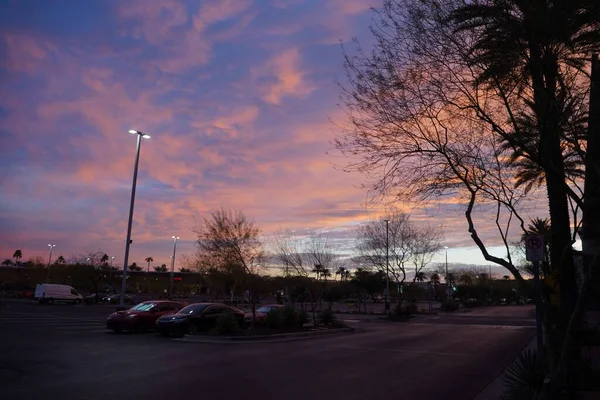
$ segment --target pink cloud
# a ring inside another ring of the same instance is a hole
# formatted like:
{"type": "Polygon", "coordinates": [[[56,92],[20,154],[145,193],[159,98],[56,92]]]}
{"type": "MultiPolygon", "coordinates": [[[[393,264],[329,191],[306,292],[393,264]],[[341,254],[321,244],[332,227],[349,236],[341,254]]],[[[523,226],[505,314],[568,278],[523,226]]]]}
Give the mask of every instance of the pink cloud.
{"type": "Polygon", "coordinates": [[[265,84],[258,90],[262,92],[262,99],[269,104],[277,105],[281,104],[282,99],[286,97],[293,97],[302,99],[307,97],[313,92],[315,88],[308,80],[306,71],[301,70],[301,65],[302,61],[300,53],[297,48],[291,48],[275,55],[270,59],[260,68],[256,68],[252,71],[255,78],[260,78],[265,77],[269,78],[273,81],[265,84]]]}
{"type": "Polygon", "coordinates": [[[29,35],[17,33],[3,33],[0,37],[7,45],[7,56],[0,64],[10,71],[17,72],[26,72],[30,74],[34,73],[52,53],[56,52],[56,47],[49,42],[29,35]]]}

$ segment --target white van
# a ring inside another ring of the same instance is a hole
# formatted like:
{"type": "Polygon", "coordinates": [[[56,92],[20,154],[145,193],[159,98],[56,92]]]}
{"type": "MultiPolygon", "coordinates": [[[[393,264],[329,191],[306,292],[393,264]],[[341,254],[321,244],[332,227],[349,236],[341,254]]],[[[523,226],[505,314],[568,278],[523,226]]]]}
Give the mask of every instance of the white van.
{"type": "Polygon", "coordinates": [[[70,286],[58,284],[37,284],[35,290],[34,299],[42,303],[47,303],[52,304],[56,301],[71,302],[75,304],[79,304],[82,302],[83,296],[70,286]]]}

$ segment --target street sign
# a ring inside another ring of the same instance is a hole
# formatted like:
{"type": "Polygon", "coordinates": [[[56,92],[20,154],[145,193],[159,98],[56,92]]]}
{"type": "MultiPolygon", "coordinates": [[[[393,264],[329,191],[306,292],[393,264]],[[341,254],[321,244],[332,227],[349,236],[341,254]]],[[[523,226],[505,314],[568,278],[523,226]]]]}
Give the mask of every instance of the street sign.
{"type": "Polygon", "coordinates": [[[525,239],[526,249],[526,261],[540,262],[544,260],[544,241],[543,236],[539,235],[527,235],[525,239]]]}

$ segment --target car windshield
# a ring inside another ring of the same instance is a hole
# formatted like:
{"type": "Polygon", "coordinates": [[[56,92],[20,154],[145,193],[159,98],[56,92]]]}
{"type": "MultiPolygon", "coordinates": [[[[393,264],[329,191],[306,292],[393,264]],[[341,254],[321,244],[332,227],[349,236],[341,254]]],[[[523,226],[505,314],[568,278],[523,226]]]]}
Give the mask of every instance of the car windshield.
{"type": "Polygon", "coordinates": [[[141,303],[135,306],[130,309],[132,311],[148,311],[157,305],[153,302],[144,302],[146,303],[141,303]]]}
{"type": "Polygon", "coordinates": [[[267,313],[273,309],[273,307],[265,306],[261,307],[256,311],[259,312],[267,313]]]}
{"type": "Polygon", "coordinates": [[[177,312],[179,313],[177,314],[198,314],[202,312],[209,305],[205,304],[194,304],[183,308],[177,312]]]}

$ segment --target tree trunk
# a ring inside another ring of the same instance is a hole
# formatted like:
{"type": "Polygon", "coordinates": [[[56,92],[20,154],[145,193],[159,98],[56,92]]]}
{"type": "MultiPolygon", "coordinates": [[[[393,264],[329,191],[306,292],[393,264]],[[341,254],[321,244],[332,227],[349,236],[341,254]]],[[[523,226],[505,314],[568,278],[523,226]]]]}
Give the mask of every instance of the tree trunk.
{"type": "Polygon", "coordinates": [[[589,115],[587,145],[587,150],[585,162],[585,183],[584,188],[585,192],[582,225],[583,230],[582,239],[582,247],[586,265],[588,265],[594,253],[600,251],[600,212],[600,63],[598,59],[598,54],[594,54],[592,58],[590,99],[589,106],[589,115]]]}

